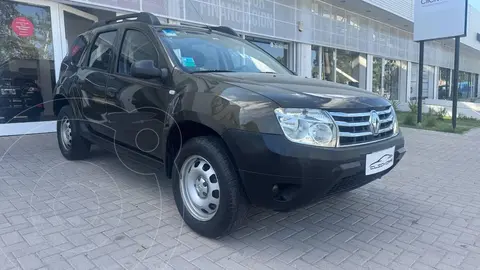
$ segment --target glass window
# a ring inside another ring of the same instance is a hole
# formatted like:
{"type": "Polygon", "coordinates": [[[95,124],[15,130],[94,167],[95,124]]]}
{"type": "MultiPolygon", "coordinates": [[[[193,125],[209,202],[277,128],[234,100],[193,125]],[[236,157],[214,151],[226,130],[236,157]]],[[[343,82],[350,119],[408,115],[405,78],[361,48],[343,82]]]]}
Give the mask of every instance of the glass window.
{"type": "Polygon", "coordinates": [[[320,73],[319,75],[320,69],[320,47],[316,46],[312,46],[311,52],[312,64],[312,78],[320,78],[320,73]]]}
{"type": "Polygon", "coordinates": [[[386,98],[393,100],[398,100],[399,98],[400,68],[400,61],[392,60],[387,59],[389,60],[385,60],[384,75],[384,91],[383,96],[386,98]]]}
{"type": "Polygon", "coordinates": [[[334,49],[324,47],[323,50],[323,60],[322,79],[325,80],[334,82],[335,80],[335,74],[334,53],[334,49]]]}
{"type": "Polygon", "coordinates": [[[70,46],[69,55],[73,64],[75,65],[78,64],[83,53],[84,52],[87,45],[87,42],[85,38],[86,37],[80,36],[73,42],[72,46],[70,46]]]}
{"type": "Polygon", "coordinates": [[[128,30],[125,34],[121,47],[121,52],[119,57],[118,68],[118,73],[128,75],[130,75],[131,66],[137,61],[144,60],[153,60],[156,67],[158,67],[158,54],[154,46],[150,40],[142,33],[138,31],[132,30],[128,30]]]}
{"type": "Polygon", "coordinates": [[[116,30],[111,32],[107,32],[99,34],[94,43],[91,50],[89,60],[89,65],[87,66],[94,68],[107,71],[109,68],[113,55],[113,45],[115,40],[116,34],[116,30]]]}
{"type": "Polygon", "coordinates": [[[382,66],[383,68],[382,62],[382,58],[377,57],[373,57],[373,74],[372,87],[373,87],[372,91],[380,95],[383,95],[382,82],[382,66]]]}
{"type": "Polygon", "coordinates": [[[44,100],[52,100],[52,90],[56,85],[51,15],[50,7],[33,5],[10,1],[0,1],[0,123],[46,120],[54,119],[52,103],[47,101],[44,105],[44,100]]]}
{"type": "Polygon", "coordinates": [[[459,73],[458,92],[458,99],[461,100],[470,100],[474,98],[475,97],[476,85],[476,74],[474,74],[467,72],[460,71],[459,73]]]}
{"type": "MultiPolygon", "coordinates": [[[[434,77],[434,67],[432,66],[424,65],[423,76],[423,84],[422,99],[428,98],[433,99],[434,77]]],[[[413,100],[416,100],[418,96],[418,79],[419,65],[416,63],[412,63],[411,80],[410,98],[413,100]]]]}
{"type": "Polygon", "coordinates": [[[451,73],[450,69],[444,68],[440,68],[439,71],[440,71],[438,85],[438,98],[441,99],[448,100],[446,99],[451,99],[450,78],[450,73],[451,73]]]}
{"type": "Polygon", "coordinates": [[[243,39],[233,37],[204,30],[200,30],[164,29],[158,33],[162,41],[171,56],[178,61],[178,65],[188,72],[243,72],[291,74],[291,72],[267,53],[243,39]]]}
{"type": "MultiPolygon", "coordinates": [[[[388,99],[393,100],[400,100],[405,101],[407,94],[407,77],[408,73],[407,66],[407,62],[398,60],[388,59],[383,59],[379,57],[373,57],[373,77],[372,84],[373,88],[372,91],[388,99]]],[[[415,84],[412,77],[412,86],[415,84]]]]}
{"type": "Polygon", "coordinates": [[[272,56],[275,58],[285,66],[288,67],[289,44],[284,42],[271,40],[267,40],[259,38],[253,37],[246,37],[246,41],[247,40],[255,44],[260,47],[267,52],[272,56]]]}
{"type": "Polygon", "coordinates": [[[337,49],[336,60],[336,83],[346,84],[364,89],[366,89],[367,68],[366,65],[366,55],[360,53],[342,50],[337,49]]]}

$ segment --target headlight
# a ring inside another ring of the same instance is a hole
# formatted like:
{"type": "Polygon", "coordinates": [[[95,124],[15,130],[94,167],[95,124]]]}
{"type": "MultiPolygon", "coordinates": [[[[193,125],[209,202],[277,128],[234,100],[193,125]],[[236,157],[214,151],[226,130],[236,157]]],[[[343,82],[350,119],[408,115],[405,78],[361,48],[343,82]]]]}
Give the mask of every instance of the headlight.
{"type": "Polygon", "coordinates": [[[393,123],[393,136],[394,136],[398,135],[399,131],[399,126],[397,117],[394,109],[392,107],[393,123]]]}
{"type": "Polygon", "coordinates": [[[278,121],[285,135],[290,141],[303,144],[326,147],[337,147],[338,133],[337,127],[332,118],[327,112],[317,109],[298,109],[294,108],[290,109],[280,108],[276,108],[275,113],[278,121]]]}

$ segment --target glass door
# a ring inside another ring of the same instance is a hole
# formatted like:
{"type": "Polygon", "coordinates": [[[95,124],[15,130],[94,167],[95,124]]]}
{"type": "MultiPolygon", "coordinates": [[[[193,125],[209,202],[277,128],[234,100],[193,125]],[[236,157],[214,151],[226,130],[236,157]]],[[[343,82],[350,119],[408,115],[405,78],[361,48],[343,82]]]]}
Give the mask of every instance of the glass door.
{"type": "Polygon", "coordinates": [[[1,136],[6,134],[8,124],[42,121],[52,113],[45,109],[45,104],[51,97],[51,92],[56,83],[55,70],[55,61],[54,48],[56,51],[55,11],[55,5],[51,2],[39,0],[35,1],[9,1],[1,0],[0,5],[0,124],[1,136]]]}
{"type": "Polygon", "coordinates": [[[60,22],[63,27],[61,28],[62,42],[62,48],[63,56],[67,55],[69,49],[76,38],[80,34],[87,31],[93,24],[93,23],[98,22],[98,17],[89,13],[83,11],[66,5],[61,4],[59,9],[60,15],[60,22]]]}

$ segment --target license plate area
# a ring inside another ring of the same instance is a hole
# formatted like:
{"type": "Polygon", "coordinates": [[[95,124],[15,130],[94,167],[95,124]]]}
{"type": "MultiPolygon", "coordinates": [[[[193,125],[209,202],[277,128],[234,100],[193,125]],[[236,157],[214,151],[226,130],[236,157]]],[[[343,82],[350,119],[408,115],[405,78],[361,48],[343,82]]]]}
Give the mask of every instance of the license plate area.
{"type": "Polygon", "coordinates": [[[395,147],[392,147],[387,149],[369,154],[366,157],[366,163],[365,174],[368,175],[372,175],[386,170],[393,166],[394,164],[395,147]]]}

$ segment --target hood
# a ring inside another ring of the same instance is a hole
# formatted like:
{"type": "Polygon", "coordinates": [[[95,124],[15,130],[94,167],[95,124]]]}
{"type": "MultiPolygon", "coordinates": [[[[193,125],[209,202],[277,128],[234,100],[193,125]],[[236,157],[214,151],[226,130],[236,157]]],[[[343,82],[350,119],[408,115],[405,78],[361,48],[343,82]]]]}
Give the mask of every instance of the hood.
{"type": "Polygon", "coordinates": [[[235,73],[219,73],[197,74],[202,77],[206,77],[243,88],[264,96],[275,102],[280,106],[286,108],[317,108],[333,110],[342,110],[346,112],[353,111],[360,109],[376,109],[383,108],[390,105],[389,101],[378,95],[360,89],[345,85],[314,79],[303,78],[298,76],[288,75],[253,73],[235,73]]]}

